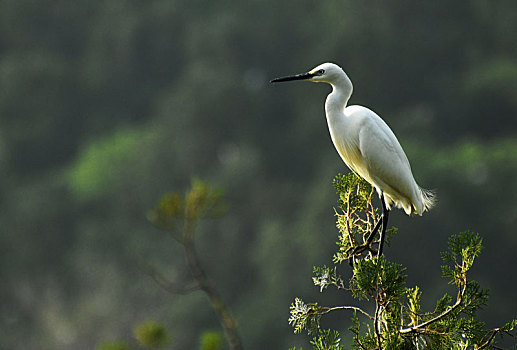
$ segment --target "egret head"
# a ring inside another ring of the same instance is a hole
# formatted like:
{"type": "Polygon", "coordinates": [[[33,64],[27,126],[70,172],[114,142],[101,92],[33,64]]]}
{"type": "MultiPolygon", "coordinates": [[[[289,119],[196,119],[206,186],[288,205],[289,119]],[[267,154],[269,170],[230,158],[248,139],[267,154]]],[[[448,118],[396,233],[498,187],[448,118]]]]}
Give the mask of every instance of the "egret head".
{"type": "Polygon", "coordinates": [[[349,80],[346,74],[341,67],[333,63],[323,63],[314,68],[308,72],[300,74],[294,75],[278,78],[271,80],[272,83],[296,80],[305,80],[313,82],[324,82],[332,84],[336,83],[340,80],[344,79],[349,80]]]}

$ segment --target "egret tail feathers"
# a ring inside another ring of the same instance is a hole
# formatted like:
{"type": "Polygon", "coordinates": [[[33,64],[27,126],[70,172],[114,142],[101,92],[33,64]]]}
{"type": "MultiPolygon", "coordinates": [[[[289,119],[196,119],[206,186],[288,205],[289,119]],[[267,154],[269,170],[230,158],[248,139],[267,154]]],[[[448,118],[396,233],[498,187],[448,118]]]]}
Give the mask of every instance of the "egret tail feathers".
{"type": "Polygon", "coordinates": [[[437,201],[435,191],[421,188],[419,188],[420,190],[423,206],[423,208],[422,213],[419,213],[421,216],[423,212],[424,212],[429,210],[433,208],[437,201]]]}

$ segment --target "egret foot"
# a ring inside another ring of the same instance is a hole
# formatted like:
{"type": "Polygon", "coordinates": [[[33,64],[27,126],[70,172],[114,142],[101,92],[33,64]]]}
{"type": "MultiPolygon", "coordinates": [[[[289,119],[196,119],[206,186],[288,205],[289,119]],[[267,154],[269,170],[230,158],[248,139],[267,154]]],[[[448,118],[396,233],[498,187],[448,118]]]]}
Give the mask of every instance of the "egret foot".
{"type": "Polygon", "coordinates": [[[375,236],[379,229],[381,224],[384,220],[383,221],[384,214],[383,217],[379,219],[372,231],[369,235],[366,241],[362,244],[355,247],[354,248],[351,255],[355,256],[360,254],[366,250],[372,251],[371,245],[372,245],[375,236]]]}

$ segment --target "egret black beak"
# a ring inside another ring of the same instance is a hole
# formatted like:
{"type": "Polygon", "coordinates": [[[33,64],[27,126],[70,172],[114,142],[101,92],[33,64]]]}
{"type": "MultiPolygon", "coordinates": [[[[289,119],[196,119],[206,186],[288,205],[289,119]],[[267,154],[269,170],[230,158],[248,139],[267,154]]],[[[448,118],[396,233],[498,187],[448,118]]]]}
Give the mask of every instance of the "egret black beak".
{"type": "Polygon", "coordinates": [[[281,82],[299,80],[306,80],[311,78],[315,76],[315,74],[313,73],[308,73],[310,72],[306,73],[305,73],[294,75],[283,77],[273,79],[269,82],[272,83],[281,82]]]}

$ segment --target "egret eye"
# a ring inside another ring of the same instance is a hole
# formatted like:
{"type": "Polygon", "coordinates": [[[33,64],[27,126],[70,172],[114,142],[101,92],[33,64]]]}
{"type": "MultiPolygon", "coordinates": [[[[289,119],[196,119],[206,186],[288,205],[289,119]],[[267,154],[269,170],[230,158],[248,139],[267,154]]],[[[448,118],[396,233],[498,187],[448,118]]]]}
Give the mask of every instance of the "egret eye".
{"type": "Polygon", "coordinates": [[[319,75],[323,75],[325,72],[325,70],[323,69],[321,69],[317,71],[318,76],[319,75]]]}

